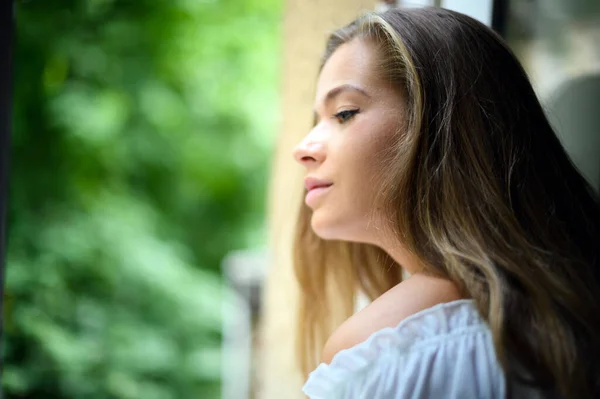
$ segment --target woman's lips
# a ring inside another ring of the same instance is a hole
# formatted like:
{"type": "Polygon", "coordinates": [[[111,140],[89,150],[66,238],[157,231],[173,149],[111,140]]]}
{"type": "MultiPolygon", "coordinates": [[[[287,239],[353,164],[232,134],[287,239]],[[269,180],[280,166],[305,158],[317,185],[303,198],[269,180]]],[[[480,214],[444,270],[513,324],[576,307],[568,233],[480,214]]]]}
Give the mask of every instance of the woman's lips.
{"type": "Polygon", "coordinates": [[[307,177],[304,182],[305,182],[305,186],[308,191],[312,190],[312,189],[324,187],[332,185],[332,183],[328,181],[319,179],[312,177],[307,177]]]}
{"type": "Polygon", "coordinates": [[[329,185],[318,186],[314,187],[308,191],[308,192],[305,199],[305,203],[309,206],[313,206],[319,197],[320,197],[329,191],[332,185],[333,184],[329,184],[329,185]]]}

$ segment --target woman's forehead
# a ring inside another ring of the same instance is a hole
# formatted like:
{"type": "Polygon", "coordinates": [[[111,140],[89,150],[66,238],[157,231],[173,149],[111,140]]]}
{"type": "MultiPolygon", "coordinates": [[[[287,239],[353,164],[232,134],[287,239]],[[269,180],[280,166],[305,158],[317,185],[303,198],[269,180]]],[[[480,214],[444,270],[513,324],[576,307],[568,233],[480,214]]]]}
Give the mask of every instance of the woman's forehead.
{"type": "Polygon", "coordinates": [[[350,85],[364,88],[365,90],[377,84],[377,77],[374,66],[376,65],[376,53],[374,48],[370,45],[362,40],[354,39],[347,43],[343,44],[337,49],[334,52],[324,65],[317,81],[317,87],[316,100],[323,101],[327,93],[338,86],[346,85],[350,85]]]}

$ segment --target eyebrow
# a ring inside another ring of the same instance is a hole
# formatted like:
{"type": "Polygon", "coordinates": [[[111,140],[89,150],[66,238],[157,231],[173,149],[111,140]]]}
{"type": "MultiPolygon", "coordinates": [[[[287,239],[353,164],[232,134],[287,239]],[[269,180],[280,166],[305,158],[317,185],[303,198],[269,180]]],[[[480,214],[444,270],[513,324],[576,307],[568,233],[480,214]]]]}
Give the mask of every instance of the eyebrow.
{"type": "Polygon", "coordinates": [[[344,84],[331,89],[326,95],[324,101],[326,103],[331,101],[342,93],[346,91],[356,91],[367,97],[371,96],[363,89],[358,86],[350,84],[344,84]]]}
{"type": "MultiPolygon", "coordinates": [[[[371,97],[365,90],[358,86],[351,84],[343,84],[330,90],[325,96],[323,102],[328,103],[332,101],[342,93],[348,91],[355,91],[371,99],[371,97]]],[[[316,109],[312,112],[314,113],[315,121],[318,120],[316,109]]]]}

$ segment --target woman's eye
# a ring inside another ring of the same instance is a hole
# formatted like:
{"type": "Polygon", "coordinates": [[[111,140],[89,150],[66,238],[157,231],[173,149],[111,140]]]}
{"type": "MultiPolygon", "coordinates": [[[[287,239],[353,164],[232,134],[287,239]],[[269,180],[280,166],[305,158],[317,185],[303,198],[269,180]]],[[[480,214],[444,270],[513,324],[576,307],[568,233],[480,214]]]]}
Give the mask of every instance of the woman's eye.
{"type": "Polygon", "coordinates": [[[333,116],[338,120],[339,123],[343,123],[347,122],[355,116],[359,111],[360,110],[356,109],[354,110],[344,110],[337,113],[333,116]]]}

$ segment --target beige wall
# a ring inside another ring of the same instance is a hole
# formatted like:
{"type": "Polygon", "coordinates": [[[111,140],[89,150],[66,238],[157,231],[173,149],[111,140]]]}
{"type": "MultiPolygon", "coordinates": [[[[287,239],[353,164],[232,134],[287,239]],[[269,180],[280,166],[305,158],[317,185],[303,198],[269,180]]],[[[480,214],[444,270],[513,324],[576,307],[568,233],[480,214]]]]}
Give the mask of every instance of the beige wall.
{"type": "Polygon", "coordinates": [[[287,0],[285,4],[282,76],[282,122],[274,160],[270,199],[270,264],[265,289],[263,318],[261,327],[259,380],[257,386],[257,397],[261,399],[291,399],[303,397],[300,390],[303,381],[295,366],[294,347],[296,319],[297,289],[291,265],[291,244],[296,212],[301,197],[304,172],[293,160],[291,154],[292,148],[310,130],[312,120],[313,92],[319,64],[328,32],[349,22],[365,10],[373,10],[377,2],[373,0],[287,0]]]}

